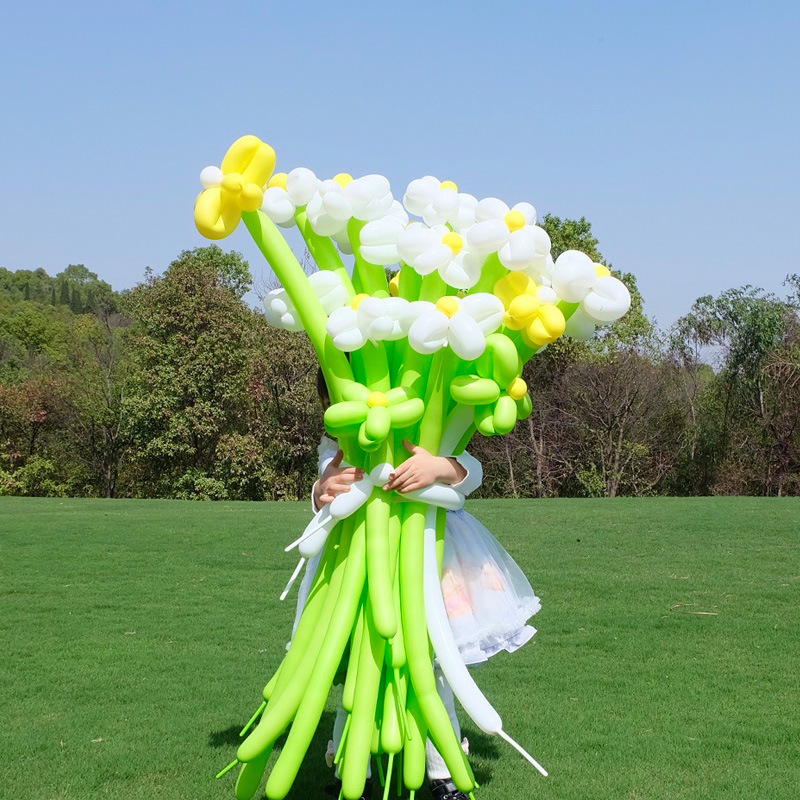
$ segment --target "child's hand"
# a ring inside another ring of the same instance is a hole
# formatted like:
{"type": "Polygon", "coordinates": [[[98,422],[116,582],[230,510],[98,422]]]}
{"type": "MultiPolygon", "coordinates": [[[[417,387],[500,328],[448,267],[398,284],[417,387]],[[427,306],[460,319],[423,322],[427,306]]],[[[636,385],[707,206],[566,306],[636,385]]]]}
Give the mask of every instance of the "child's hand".
{"type": "Polygon", "coordinates": [[[339,449],[314,486],[314,502],[317,509],[332,502],[338,494],[350,491],[350,485],[364,477],[364,469],[354,467],[340,468],[343,455],[343,451],[339,449]]]}
{"type": "Polygon", "coordinates": [[[461,482],[466,476],[466,470],[453,458],[434,456],[423,448],[404,439],[403,444],[413,455],[396,468],[383,488],[387,491],[393,490],[404,493],[414,490],[426,488],[436,482],[452,485],[461,482]]]}

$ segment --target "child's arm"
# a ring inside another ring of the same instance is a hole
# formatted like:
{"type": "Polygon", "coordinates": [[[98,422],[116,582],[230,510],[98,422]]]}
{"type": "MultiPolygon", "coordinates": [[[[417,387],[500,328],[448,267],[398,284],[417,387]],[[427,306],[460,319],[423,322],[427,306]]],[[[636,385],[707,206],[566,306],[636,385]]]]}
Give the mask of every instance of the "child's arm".
{"type": "Polygon", "coordinates": [[[423,489],[437,482],[455,486],[467,477],[467,470],[454,458],[435,456],[423,448],[404,439],[403,444],[413,455],[396,468],[383,488],[387,491],[393,490],[403,493],[418,489],[423,489]]]}
{"type": "Polygon", "coordinates": [[[362,479],[364,475],[363,469],[354,467],[341,468],[340,464],[344,453],[339,449],[334,457],[325,468],[318,480],[314,485],[312,494],[313,506],[316,511],[332,501],[338,494],[350,491],[350,484],[362,479]]]}

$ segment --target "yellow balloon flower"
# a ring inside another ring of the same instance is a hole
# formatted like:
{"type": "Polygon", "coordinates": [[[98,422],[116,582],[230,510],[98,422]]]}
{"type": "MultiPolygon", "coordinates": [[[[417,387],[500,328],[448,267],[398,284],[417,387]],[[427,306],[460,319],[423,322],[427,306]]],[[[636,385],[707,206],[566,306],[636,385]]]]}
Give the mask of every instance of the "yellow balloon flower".
{"type": "Polygon", "coordinates": [[[261,206],[265,187],[275,167],[276,157],[274,149],[253,135],[246,135],[235,141],[226,153],[220,168],[206,167],[200,177],[205,188],[197,198],[194,211],[196,227],[202,235],[210,239],[222,239],[231,234],[237,226],[244,211],[255,211],[261,206]]]}
{"type": "Polygon", "coordinates": [[[513,270],[495,284],[494,294],[501,299],[505,307],[504,325],[511,330],[520,330],[526,344],[530,346],[543,346],[556,340],[564,333],[566,321],[562,312],[551,297],[552,290],[538,284],[527,274],[513,270]]]}

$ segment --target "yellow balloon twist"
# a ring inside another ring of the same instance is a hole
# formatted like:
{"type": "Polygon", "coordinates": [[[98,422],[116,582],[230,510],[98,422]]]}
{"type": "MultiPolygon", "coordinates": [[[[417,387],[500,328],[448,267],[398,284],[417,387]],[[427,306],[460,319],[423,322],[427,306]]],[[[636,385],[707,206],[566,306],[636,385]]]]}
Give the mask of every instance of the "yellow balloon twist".
{"type": "Polygon", "coordinates": [[[261,206],[265,187],[275,167],[276,155],[272,148],[253,135],[246,135],[235,141],[228,150],[221,164],[222,182],[201,192],[196,201],[194,213],[196,227],[202,235],[210,239],[221,239],[231,235],[241,219],[243,211],[255,211],[261,206]]]}
{"type": "Polygon", "coordinates": [[[538,294],[543,287],[538,284],[527,274],[520,272],[511,272],[495,284],[494,292],[502,301],[506,309],[504,325],[511,330],[520,330],[525,343],[530,346],[543,346],[556,340],[564,333],[566,322],[564,315],[555,303],[541,300],[538,294]]]}

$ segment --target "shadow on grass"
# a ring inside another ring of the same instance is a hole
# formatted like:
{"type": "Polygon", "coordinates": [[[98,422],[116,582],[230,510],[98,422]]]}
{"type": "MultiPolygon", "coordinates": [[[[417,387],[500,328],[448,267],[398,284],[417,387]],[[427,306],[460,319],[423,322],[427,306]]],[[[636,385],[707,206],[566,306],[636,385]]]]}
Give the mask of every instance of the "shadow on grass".
{"type": "Polygon", "coordinates": [[[209,733],[208,742],[208,747],[217,748],[228,746],[238,747],[242,740],[239,734],[245,724],[243,723],[236,725],[231,725],[226,729],[209,733]]]}
{"type": "Polygon", "coordinates": [[[496,738],[488,735],[473,727],[465,727],[461,733],[469,740],[469,759],[477,782],[482,786],[488,785],[492,781],[493,771],[491,763],[500,759],[500,751],[498,747],[496,738]]]}
{"type": "MultiPolygon", "coordinates": [[[[332,738],[333,725],[335,714],[326,710],[323,714],[291,791],[287,796],[287,800],[296,799],[309,800],[310,797],[324,797],[322,789],[334,781],[333,773],[327,766],[325,759],[328,741],[332,738]]],[[[239,724],[229,726],[221,730],[209,732],[207,745],[212,748],[230,747],[229,761],[235,759],[235,749],[244,739],[238,735],[246,722],[244,721],[239,724]]],[[[267,774],[281,750],[286,737],[282,737],[276,745],[274,753],[267,767],[267,774]]],[[[221,779],[235,781],[238,774],[238,767],[221,779]]],[[[256,797],[264,798],[263,789],[256,797]]],[[[221,763],[220,768],[225,765],[221,763]]]]}
{"type": "MultiPolygon", "coordinates": [[[[328,742],[332,737],[334,713],[326,711],[322,716],[313,739],[287,800],[307,800],[311,797],[324,797],[323,789],[334,782],[333,772],[326,766],[325,757],[328,742]]],[[[495,739],[474,728],[464,728],[463,734],[468,738],[470,746],[470,760],[477,782],[483,786],[487,785],[491,782],[493,773],[491,762],[498,760],[500,755],[495,739]]],[[[215,749],[225,747],[236,748],[243,740],[239,735],[244,723],[231,725],[224,729],[210,732],[208,738],[208,746],[215,749]]],[[[284,737],[278,743],[267,769],[267,774],[276,757],[282,749],[284,737]]],[[[375,796],[379,796],[377,776],[374,776],[375,796]]],[[[239,770],[235,768],[231,773],[234,783],[239,770]]],[[[235,757],[235,751],[231,750],[230,761],[235,757]]],[[[264,798],[263,790],[257,797],[264,798]]],[[[397,796],[393,790],[390,796],[397,796]]]]}

